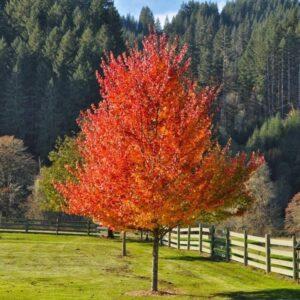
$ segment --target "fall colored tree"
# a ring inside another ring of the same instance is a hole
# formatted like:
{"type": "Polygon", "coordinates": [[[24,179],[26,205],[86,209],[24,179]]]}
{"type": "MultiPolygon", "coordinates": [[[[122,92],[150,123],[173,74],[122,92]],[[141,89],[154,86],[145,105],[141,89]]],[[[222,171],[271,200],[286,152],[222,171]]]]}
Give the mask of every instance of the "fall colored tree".
{"type": "Polygon", "coordinates": [[[153,270],[152,291],[158,291],[158,255],[159,239],[170,229],[180,224],[191,224],[198,220],[201,213],[221,210],[231,214],[240,213],[251,201],[251,197],[247,191],[244,184],[261,163],[263,159],[253,154],[248,160],[246,154],[240,154],[233,158],[229,155],[229,147],[221,148],[213,138],[211,106],[217,92],[217,88],[208,88],[198,91],[196,85],[188,76],[189,60],[185,59],[187,50],[186,46],[179,50],[177,42],[170,43],[165,35],[152,34],[143,40],[143,50],[134,48],[116,58],[112,54],[102,61],[102,73],[97,74],[103,101],[82,114],[78,121],[82,132],[77,140],[79,152],[85,162],[70,171],[76,179],[62,184],[57,184],[57,188],[67,201],[68,212],[92,217],[107,226],[123,230],[132,229],[143,229],[151,231],[153,235],[153,270]]]}

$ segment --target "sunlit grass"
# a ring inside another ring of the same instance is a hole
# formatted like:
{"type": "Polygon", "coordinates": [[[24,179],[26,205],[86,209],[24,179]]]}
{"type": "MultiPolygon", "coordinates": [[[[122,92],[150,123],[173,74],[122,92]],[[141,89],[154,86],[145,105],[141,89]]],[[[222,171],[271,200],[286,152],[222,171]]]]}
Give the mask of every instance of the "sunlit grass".
{"type": "MultiPolygon", "coordinates": [[[[134,291],[148,290],[150,286],[151,268],[151,244],[138,242],[128,242],[129,255],[125,258],[121,257],[121,242],[117,240],[110,240],[94,237],[62,236],[30,234],[2,233],[0,240],[0,299],[34,300],[59,299],[134,299],[130,294],[134,291]]],[[[171,295],[163,298],[182,299],[300,299],[300,290],[298,285],[290,280],[273,275],[266,276],[263,272],[252,270],[239,264],[212,261],[208,258],[201,257],[195,252],[179,251],[164,247],[160,249],[159,283],[162,290],[167,290],[171,295]]]]}

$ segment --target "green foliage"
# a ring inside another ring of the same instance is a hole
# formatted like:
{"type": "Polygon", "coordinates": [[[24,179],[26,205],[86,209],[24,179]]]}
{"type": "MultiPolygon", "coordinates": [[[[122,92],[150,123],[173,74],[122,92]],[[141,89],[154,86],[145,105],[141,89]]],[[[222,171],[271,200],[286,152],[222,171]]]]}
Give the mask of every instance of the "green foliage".
{"type": "Polygon", "coordinates": [[[11,134],[23,139],[32,153],[46,161],[47,155],[54,145],[56,138],[77,130],[75,119],[78,117],[80,111],[100,99],[94,71],[99,68],[100,57],[104,51],[112,51],[118,54],[124,49],[121,28],[121,20],[111,0],[77,0],[73,1],[67,0],[62,1],[50,0],[1,1],[0,20],[0,103],[2,110],[0,114],[0,135],[11,134]]]}
{"type": "Polygon", "coordinates": [[[54,150],[50,152],[49,156],[50,166],[45,166],[41,168],[39,177],[37,178],[36,185],[36,202],[41,202],[41,206],[44,211],[50,211],[59,212],[63,210],[64,206],[64,200],[56,190],[54,186],[54,182],[59,182],[63,183],[67,180],[72,180],[73,178],[72,174],[65,167],[74,168],[80,161],[80,159],[76,144],[75,138],[69,137],[65,137],[65,139],[63,140],[59,138],[57,142],[54,150]]]}
{"type": "Polygon", "coordinates": [[[129,15],[122,17],[123,37],[126,43],[130,46],[134,46],[137,41],[140,47],[142,42],[143,36],[149,34],[149,29],[154,29],[158,32],[162,31],[161,30],[159,20],[154,21],[154,16],[150,8],[146,6],[147,7],[143,7],[140,13],[139,20],[135,20],[133,16],[129,15]]]}
{"type": "Polygon", "coordinates": [[[294,194],[299,191],[300,185],[300,110],[292,110],[285,119],[281,119],[278,115],[267,120],[260,128],[255,130],[253,134],[250,138],[247,144],[248,150],[260,150],[264,155],[267,162],[271,169],[272,178],[275,182],[279,193],[277,202],[281,210],[281,218],[284,218],[284,211],[287,205],[289,198],[294,194]]]}
{"type": "Polygon", "coordinates": [[[266,120],[263,124],[260,129],[255,129],[247,144],[248,148],[255,149],[259,149],[262,151],[268,150],[272,148],[277,146],[283,134],[284,128],[284,126],[282,120],[279,115],[278,115],[274,117],[266,120]]]}
{"type": "Polygon", "coordinates": [[[214,52],[212,51],[214,39],[219,26],[219,15],[217,5],[214,3],[201,3],[190,1],[187,3],[183,4],[177,15],[173,19],[171,23],[166,25],[164,29],[171,37],[175,38],[179,36],[181,44],[186,43],[189,45],[189,55],[192,59],[191,64],[191,68],[193,75],[197,77],[201,85],[206,85],[216,81],[217,75],[213,67],[213,58],[214,52]]]}
{"type": "Polygon", "coordinates": [[[154,16],[152,12],[149,7],[145,6],[147,7],[143,7],[140,13],[139,20],[139,30],[145,35],[149,34],[149,29],[153,29],[154,27],[155,22],[154,20],[154,16]]]}

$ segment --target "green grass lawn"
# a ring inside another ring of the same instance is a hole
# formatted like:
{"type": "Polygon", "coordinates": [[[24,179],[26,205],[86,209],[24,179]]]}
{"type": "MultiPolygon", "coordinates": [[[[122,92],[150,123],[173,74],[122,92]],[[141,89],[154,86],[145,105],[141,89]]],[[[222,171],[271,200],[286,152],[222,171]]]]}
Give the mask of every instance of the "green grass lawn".
{"type": "MultiPolygon", "coordinates": [[[[121,242],[117,240],[113,241],[95,237],[62,236],[30,234],[2,233],[0,237],[0,299],[25,299],[35,300],[56,299],[134,299],[130,292],[150,289],[151,253],[151,245],[146,243],[132,242],[128,243],[129,256],[125,258],[121,258],[121,242]]],[[[300,299],[300,287],[291,280],[272,275],[266,276],[261,272],[246,268],[239,264],[212,261],[208,258],[201,257],[195,252],[180,251],[162,246],[160,253],[159,280],[160,288],[174,294],[163,298],[177,299],[300,299]]],[[[138,298],[145,299],[145,295],[138,298]]]]}

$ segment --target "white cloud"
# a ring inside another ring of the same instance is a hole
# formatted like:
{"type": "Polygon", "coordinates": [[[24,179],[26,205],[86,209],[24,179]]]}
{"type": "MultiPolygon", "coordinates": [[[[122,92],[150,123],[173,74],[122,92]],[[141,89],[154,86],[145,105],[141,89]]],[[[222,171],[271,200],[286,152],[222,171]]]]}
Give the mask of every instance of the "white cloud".
{"type": "Polygon", "coordinates": [[[159,19],[162,26],[163,28],[164,26],[166,17],[168,16],[169,20],[171,21],[173,17],[177,14],[177,11],[171,11],[173,12],[168,12],[161,14],[155,14],[155,19],[159,18],[157,19],[159,19]]]}
{"type": "Polygon", "coordinates": [[[217,5],[218,3],[218,8],[219,12],[221,12],[224,6],[225,6],[227,1],[218,1],[217,5]]]}
{"type": "MultiPolygon", "coordinates": [[[[165,13],[159,14],[155,14],[154,16],[156,21],[157,17],[159,19],[162,26],[163,28],[164,26],[166,17],[168,16],[169,20],[172,21],[172,18],[179,12],[177,11],[170,11],[165,13]]],[[[218,9],[220,13],[226,4],[227,0],[223,0],[225,1],[217,1],[218,9]]]]}

